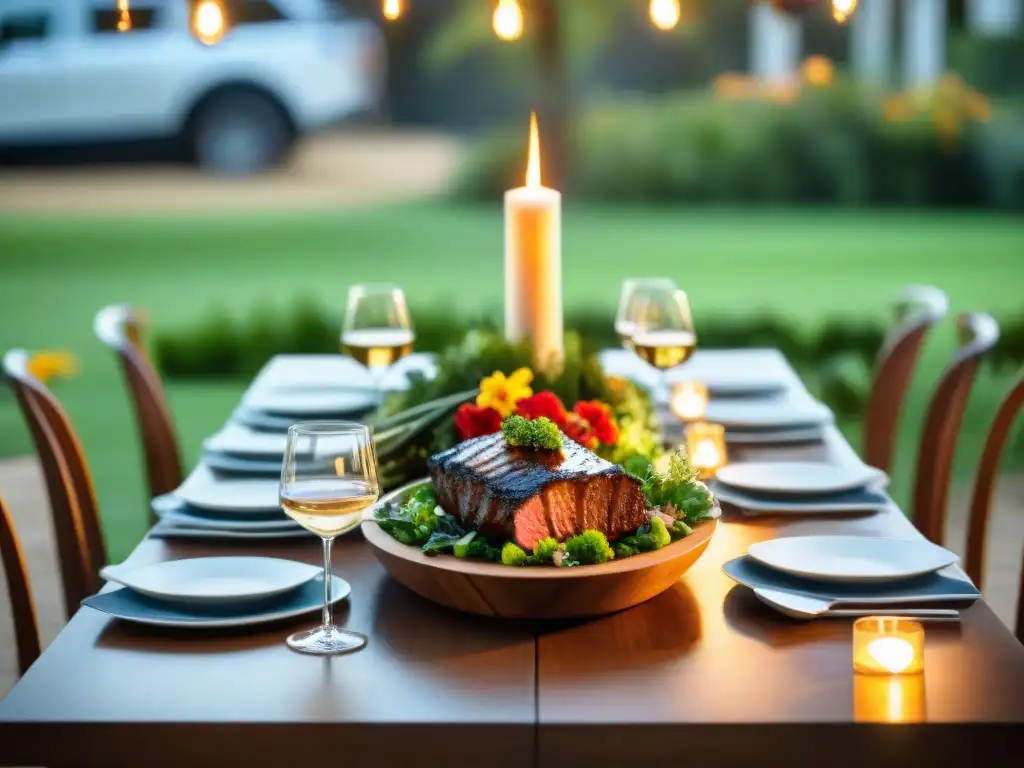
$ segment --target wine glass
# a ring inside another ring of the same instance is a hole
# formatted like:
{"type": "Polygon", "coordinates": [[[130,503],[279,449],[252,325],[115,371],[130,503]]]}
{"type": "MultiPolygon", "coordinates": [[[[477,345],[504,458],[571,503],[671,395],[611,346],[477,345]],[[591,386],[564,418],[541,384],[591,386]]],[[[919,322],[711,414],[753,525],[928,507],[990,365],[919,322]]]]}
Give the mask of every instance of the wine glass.
{"type": "Polygon", "coordinates": [[[347,308],[341,335],[341,351],[374,371],[381,372],[412,352],[415,338],[404,293],[400,287],[388,284],[361,284],[350,287],[347,308]]]}
{"type": "Polygon", "coordinates": [[[366,644],[366,636],[333,626],[331,594],[331,550],[334,537],[351,530],[360,524],[364,510],[376,502],[380,494],[376,456],[370,428],[357,422],[298,422],[288,429],[280,486],[280,499],[284,511],[299,524],[322,538],[324,562],[324,604],[321,627],[288,636],[287,643],[293,650],[313,654],[337,654],[356,650],[366,644]]]}
{"type": "Polygon", "coordinates": [[[636,302],[641,299],[647,289],[663,286],[674,288],[676,283],[669,278],[648,277],[650,278],[630,278],[623,281],[618,310],[615,322],[615,330],[623,347],[628,350],[632,350],[632,338],[635,325],[633,318],[636,302]]]}
{"type": "Polygon", "coordinates": [[[673,285],[648,285],[637,290],[628,319],[633,323],[632,346],[637,355],[662,373],[661,381],[663,390],[668,390],[667,372],[685,362],[697,348],[697,337],[694,330],[689,302],[685,293],[673,285]]]}

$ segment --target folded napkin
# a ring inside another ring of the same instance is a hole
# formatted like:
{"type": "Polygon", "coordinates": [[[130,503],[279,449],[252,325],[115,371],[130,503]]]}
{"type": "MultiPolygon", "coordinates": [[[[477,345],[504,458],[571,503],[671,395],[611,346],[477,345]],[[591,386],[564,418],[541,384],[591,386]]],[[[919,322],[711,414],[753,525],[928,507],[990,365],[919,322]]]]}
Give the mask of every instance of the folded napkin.
{"type": "Polygon", "coordinates": [[[980,593],[958,566],[950,566],[938,572],[899,581],[880,583],[844,583],[813,581],[786,574],[758,563],[746,554],[722,565],[724,572],[734,580],[752,589],[769,589],[803,595],[823,600],[841,600],[845,602],[878,604],[897,603],[973,601],[981,597],[980,593]]]}
{"type": "Polygon", "coordinates": [[[161,521],[149,531],[148,536],[157,539],[178,539],[212,541],[252,540],[267,541],[282,539],[310,538],[309,532],[300,527],[286,528],[271,530],[232,530],[167,523],[161,521]]]}
{"type": "Polygon", "coordinates": [[[885,508],[890,502],[888,495],[879,487],[869,487],[827,494],[756,494],[728,486],[716,480],[710,480],[707,485],[717,500],[736,507],[745,514],[811,514],[853,512],[871,512],[885,508]]]}

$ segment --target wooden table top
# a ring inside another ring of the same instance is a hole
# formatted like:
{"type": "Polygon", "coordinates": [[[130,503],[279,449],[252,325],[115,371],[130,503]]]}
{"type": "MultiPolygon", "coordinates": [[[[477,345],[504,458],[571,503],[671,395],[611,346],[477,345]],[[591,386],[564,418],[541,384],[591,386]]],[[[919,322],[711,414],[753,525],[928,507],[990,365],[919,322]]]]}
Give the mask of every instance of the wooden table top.
{"type": "MultiPolygon", "coordinates": [[[[370,635],[365,650],[323,660],[294,653],[284,645],[285,635],[317,617],[225,635],[135,628],[82,608],[0,706],[0,765],[94,766],[211,764],[270,765],[341,757],[356,765],[438,765],[486,763],[492,765],[654,764],[689,757],[707,765],[778,761],[817,765],[827,749],[829,764],[918,764],[927,757],[943,764],[953,757],[1013,754],[1024,735],[1024,649],[981,600],[965,611],[960,626],[927,625],[924,684],[857,679],[852,674],[850,621],[794,622],[773,612],[723,574],[720,566],[760,539],[821,532],[913,537],[919,535],[895,506],[876,515],[748,518],[727,512],[706,553],[676,587],[637,608],[596,620],[554,626],[491,620],[457,613],[429,603],[388,579],[358,532],[336,541],[335,572],[353,584],[352,597],[335,611],[339,624],[370,635]],[[918,723],[895,728],[878,723],[899,720],[918,723]]],[[[312,535],[308,541],[211,543],[145,539],[130,557],[132,563],[230,553],[276,556],[317,562],[320,546],[312,535]]],[[[733,449],[733,459],[822,459],[841,463],[856,457],[836,429],[823,444],[733,449]]]]}

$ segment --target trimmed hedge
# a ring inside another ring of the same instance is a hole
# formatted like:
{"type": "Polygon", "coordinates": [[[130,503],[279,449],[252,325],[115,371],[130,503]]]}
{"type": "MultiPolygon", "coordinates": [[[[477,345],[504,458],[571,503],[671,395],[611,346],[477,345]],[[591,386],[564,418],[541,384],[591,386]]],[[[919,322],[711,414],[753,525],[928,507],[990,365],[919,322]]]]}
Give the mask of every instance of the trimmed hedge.
{"type": "MultiPolygon", "coordinates": [[[[193,328],[157,334],[154,343],[154,356],[164,375],[172,379],[239,379],[252,377],[269,358],[276,354],[330,353],[338,351],[341,320],[311,301],[301,300],[288,313],[261,308],[240,322],[216,311],[193,328]]],[[[874,361],[888,328],[883,323],[850,317],[833,317],[811,330],[804,324],[769,313],[745,317],[703,317],[699,327],[700,344],[709,347],[778,347],[807,378],[810,387],[839,413],[858,413],[869,388],[874,361]]],[[[491,317],[460,317],[441,307],[414,307],[417,351],[440,351],[461,343],[471,329],[499,331],[501,324],[491,317]]],[[[579,311],[568,314],[565,326],[578,332],[588,348],[616,347],[619,342],[606,312],[579,311]]],[[[1001,319],[1002,337],[990,359],[999,368],[1024,365],[1024,314],[1001,319]]]]}
{"type": "MultiPolygon", "coordinates": [[[[692,92],[592,106],[578,117],[571,193],[581,199],[606,202],[651,202],[932,206],[936,205],[981,206],[1024,209],[1024,115],[1010,106],[993,111],[987,101],[950,76],[930,94],[882,97],[842,81],[824,88],[805,85],[799,92],[753,99],[722,98],[709,92],[692,92]]],[[[463,200],[494,200],[522,178],[522,130],[497,132],[481,141],[458,172],[452,195],[463,200]]]]}

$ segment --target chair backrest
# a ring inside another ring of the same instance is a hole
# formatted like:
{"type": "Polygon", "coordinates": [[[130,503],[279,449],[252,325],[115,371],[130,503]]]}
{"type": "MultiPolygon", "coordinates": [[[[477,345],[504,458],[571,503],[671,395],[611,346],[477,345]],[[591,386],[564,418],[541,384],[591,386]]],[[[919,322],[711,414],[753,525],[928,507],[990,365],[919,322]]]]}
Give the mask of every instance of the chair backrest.
{"type": "Polygon", "coordinates": [[[913,500],[913,521],[922,534],[931,541],[941,545],[944,541],[948,493],[954,452],[968,398],[981,358],[995,346],[999,336],[998,325],[990,315],[979,313],[958,314],[957,321],[960,344],[952,362],[942,374],[928,405],[919,449],[913,500]]]}
{"type": "Polygon", "coordinates": [[[20,675],[24,674],[39,655],[41,650],[37,619],[33,602],[26,563],[12,518],[0,497],[0,560],[3,564],[13,617],[20,675]]]}
{"type": "Polygon", "coordinates": [[[144,316],[140,311],[127,305],[120,304],[106,307],[95,316],[94,329],[97,337],[117,354],[130,391],[144,454],[150,497],[172,492],[181,484],[183,476],[178,439],[161,381],[145,350],[144,337],[144,316]]]}
{"type": "Polygon", "coordinates": [[[888,334],[879,352],[874,379],[866,406],[863,427],[863,452],[866,463],[886,472],[890,472],[900,414],[910,382],[928,331],[948,313],[948,297],[936,287],[913,285],[903,290],[895,306],[896,323],[888,334]]]}
{"type": "MultiPolygon", "coordinates": [[[[971,500],[965,566],[967,573],[979,588],[983,586],[987,531],[992,501],[998,477],[1000,460],[1014,423],[1024,404],[1024,372],[998,407],[982,453],[971,500]]],[[[1021,593],[1018,614],[1018,637],[1022,637],[1024,626],[1024,592],[1021,593]]]]}
{"type": "Polygon", "coordinates": [[[76,611],[81,600],[98,589],[100,582],[98,571],[107,561],[92,480],[78,437],[64,409],[46,386],[28,371],[28,354],[23,350],[12,350],[3,357],[4,373],[14,390],[32,435],[42,466],[51,508],[51,515],[60,562],[65,603],[68,618],[76,611]]]}

